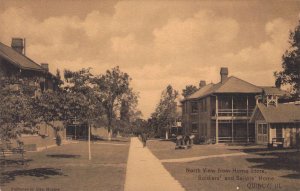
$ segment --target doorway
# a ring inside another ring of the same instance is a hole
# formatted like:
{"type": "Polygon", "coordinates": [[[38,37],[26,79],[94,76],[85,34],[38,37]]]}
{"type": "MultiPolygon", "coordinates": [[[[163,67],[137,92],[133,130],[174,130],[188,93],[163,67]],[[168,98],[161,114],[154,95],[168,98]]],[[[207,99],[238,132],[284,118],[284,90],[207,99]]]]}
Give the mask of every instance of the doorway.
{"type": "Polygon", "coordinates": [[[258,123],[257,126],[257,139],[256,139],[258,144],[268,144],[268,124],[266,123],[258,123]]]}

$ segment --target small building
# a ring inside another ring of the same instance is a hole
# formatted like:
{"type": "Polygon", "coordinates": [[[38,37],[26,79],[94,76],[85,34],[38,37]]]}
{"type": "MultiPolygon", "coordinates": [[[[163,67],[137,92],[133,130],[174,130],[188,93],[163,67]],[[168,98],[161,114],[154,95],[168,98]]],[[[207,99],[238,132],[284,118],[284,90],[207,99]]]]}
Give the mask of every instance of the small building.
{"type": "Polygon", "coordinates": [[[268,88],[264,92],[262,96],[257,98],[257,104],[251,117],[250,122],[255,123],[255,135],[256,133],[255,142],[258,144],[267,145],[271,145],[272,143],[280,141],[283,145],[283,147],[293,147],[299,144],[300,124],[300,103],[296,101],[297,102],[285,103],[279,103],[278,101],[283,94],[283,91],[268,88]]]}

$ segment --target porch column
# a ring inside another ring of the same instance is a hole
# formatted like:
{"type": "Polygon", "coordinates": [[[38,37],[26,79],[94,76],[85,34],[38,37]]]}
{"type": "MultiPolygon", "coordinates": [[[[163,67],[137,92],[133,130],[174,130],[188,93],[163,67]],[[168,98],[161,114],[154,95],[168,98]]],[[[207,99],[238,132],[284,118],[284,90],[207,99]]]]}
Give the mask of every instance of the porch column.
{"type": "Polygon", "coordinates": [[[247,143],[249,143],[249,118],[248,120],[249,114],[249,109],[248,96],[247,97],[247,143]]]}
{"type": "Polygon", "coordinates": [[[218,121],[218,98],[216,95],[216,144],[218,144],[219,140],[219,136],[218,121]]]}
{"type": "Polygon", "coordinates": [[[231,96],[232,98],[232,121],[231,125],[232,133],[232,142],[234,142],[234,137],[233,139],[234,134],[233,125],[233,115],[234,117],[233,112],[233,96],[231,96]]]}
{"type": "Polygon", "coordinates": [[[201,138],[199,137],[204,136],[203,134],[203,130],[201,133],[200,130],[200,125],[201,121],[200,116],[200,103],[201,102],[197,101],[198,113],[198,138],[201,138]]]}

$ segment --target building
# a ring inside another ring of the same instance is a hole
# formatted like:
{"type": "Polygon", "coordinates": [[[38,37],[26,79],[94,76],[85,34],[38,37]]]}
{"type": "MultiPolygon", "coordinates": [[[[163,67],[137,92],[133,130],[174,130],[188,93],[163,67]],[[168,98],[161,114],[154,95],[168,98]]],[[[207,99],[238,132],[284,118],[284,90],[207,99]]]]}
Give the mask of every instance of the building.
{"type": "Polygon", "coordinates": [[[274,142],[282,144],[283,147],[293,147],[300,143],[300,102],[282,103],[277,102],[282,94],[280,91],[268,89],[262,93],[264,94],[257,99],[257,104],[251,117],[250,122],[255,124],[256,143],[264,145],[272,145],[274,142]]]}
{"type": "Polygon", "coordinates": [[[0,77],[1,81],[6,82],[6,84],[17,90],[21,84],[20,81],[24,85],[34,86],[41,92],[47,89],[55,90],[58,86],[59,81],[54,75],[49,72],[49,66],[47,63],[43,63],[40,65],[35,62],[29,58],[25,54],[25,40],[21,38],[13,38],[12,40],[11,47],[8,46],[0,42],[0,77]]]}
{"type": "Polygon", "coordinates": [[[199,142],[213,143],[238,142],[255,142],[255,124],[250,122],[250,118],[256,105],[256,98],[262,95],[265,90],[274,91],[274,88],[268,87],[260,87],[233,76],[228,77],[228,68],[221,68],[220,73],[220,82],[216,84],[211,83],[206,85],[205,81],[200,82],[199,90],[193,94],[182,100],[182,118],[184,130],[186,134],[195,134],[199,142]]]}
{"type": "MultiPolygon", "coordinates": [[[[38,64],[31,59],[26,56],[25,53],[26,46],[25,45],[25,39],[19,38],[13,38],[10,47],[0,42],[0,75],[1,87],[7,87],[14,91],[24,91],[24,89],[27,89],[31,91],[21,92],[32,96],[36,96],[41,93],[45,90],[51,90],[55,91],[58,87],[59,81],[55,76],[49,72],[49,65],[45,63],[38,64]],[[28,86],[33,88],[23,88],[28,86]]],[[[25,134],[21,136],[21,140],[23,140],[25,144],[28,148],[28,150],[35,150],[42,147],[55,144],[55,140],[56,132],[50,127],[45,124],[40,124],[40,130],[39,134],[43,136],[35,135],[27,135],[25,134]]],[[[62,122],[52,122],[62,126],[62,122]]],[[[65,132],[61,132],[64,137],[65,137],[65,132]]]]}

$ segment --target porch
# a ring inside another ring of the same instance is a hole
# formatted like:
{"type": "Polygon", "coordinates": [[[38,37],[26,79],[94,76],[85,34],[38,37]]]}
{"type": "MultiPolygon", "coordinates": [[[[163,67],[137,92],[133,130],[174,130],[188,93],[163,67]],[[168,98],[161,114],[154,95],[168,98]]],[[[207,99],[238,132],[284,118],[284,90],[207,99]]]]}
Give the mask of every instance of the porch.
{"type": "Polygon", "coordinates": [[[251,115],[252,114],[256,104],[255,98],[253,94],[221,94],[219,95],[214,96],[216,97],[212,97],[212,119],[218,119],[216,118],[227,120],[232,118],[249,119],[251,115]]]}
{"type": "Polygon", "coordinates": [[[71,123],[72,124],[67,125],[66,130],[66,135],[67,139],[75,140],[82,139],[88,139],[88,129],[87,124],[83,124],[76,122],[76,119],[75,122],[71,123]]]}
{"type": "Polygon", "coordinates": [[[300,145],[300,123],[268,123],[266,122],[261,120],[257,120],[255,124],[256,138],[256,143],[262,145],[274,146],[274,141],[277,145],[279,141],[283,147],[296,147],[300,145]]]}
{"type": "Polygon", "coordinates": [[[218,121],[218,143],[254,143],[255,141],[255,126],[254,124],[250,124],[247,120],[221,120],[223,121],[218,121]]]}

